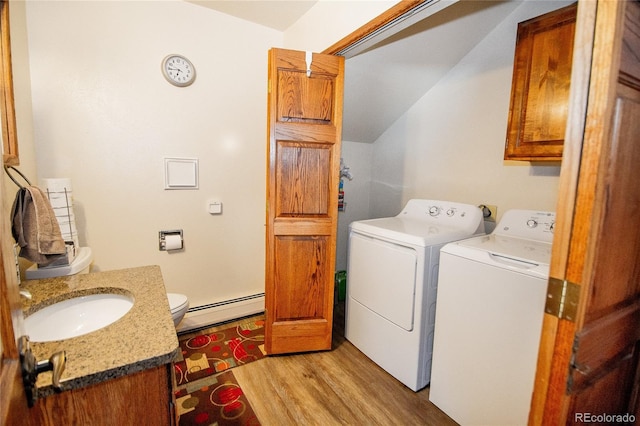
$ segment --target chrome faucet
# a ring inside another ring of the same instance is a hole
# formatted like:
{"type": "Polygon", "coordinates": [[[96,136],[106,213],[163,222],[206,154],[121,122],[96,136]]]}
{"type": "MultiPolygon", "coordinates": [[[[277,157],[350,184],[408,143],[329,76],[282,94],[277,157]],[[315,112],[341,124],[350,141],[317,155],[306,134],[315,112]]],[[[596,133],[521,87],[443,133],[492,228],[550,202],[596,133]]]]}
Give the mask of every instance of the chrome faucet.
{"type": "Polygon", "coordinates": [[[31,293],[27,290],[21,289],[20,291],[20,295],[24,297],[29,300],[33,299],[31,293]]]}

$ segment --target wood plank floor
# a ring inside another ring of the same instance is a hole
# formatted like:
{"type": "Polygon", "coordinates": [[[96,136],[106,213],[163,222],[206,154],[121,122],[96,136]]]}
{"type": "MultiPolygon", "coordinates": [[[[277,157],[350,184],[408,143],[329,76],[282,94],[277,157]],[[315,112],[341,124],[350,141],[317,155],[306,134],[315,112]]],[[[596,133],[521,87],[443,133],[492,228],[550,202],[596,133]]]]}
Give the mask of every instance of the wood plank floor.
{"type": "Polygon", "coordinates": [[[428,401],[429,387],[414,393],[370,360],[342,336],[343,322],[338,308],[336,315],[336,324],[332,351],[276,356],[272,356],[233,369],[234,374],[253,407],[260,422],[265,426],[314,425],[457,425],[454,421],[428,401]]]}

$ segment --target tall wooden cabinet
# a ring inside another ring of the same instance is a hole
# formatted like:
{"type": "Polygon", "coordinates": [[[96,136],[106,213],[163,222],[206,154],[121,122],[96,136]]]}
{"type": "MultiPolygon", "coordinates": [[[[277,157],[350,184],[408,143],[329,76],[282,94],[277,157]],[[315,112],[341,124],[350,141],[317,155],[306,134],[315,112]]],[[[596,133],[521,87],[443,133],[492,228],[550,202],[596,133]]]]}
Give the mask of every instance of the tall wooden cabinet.
{"type": "Polygon", "coordinates": [[[550,161],[560,161],[562,157],[563,145],[568,113],[569,95],[577,5],[573,4],[518,24],[511,97],[504,160],[550,161]]]}

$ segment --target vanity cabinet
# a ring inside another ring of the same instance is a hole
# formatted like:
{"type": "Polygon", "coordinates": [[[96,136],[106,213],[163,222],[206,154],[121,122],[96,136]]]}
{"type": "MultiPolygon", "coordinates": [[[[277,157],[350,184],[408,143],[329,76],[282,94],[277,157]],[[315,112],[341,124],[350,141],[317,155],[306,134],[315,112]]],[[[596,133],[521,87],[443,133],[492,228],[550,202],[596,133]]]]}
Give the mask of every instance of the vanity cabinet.
{"type": "Polygon", "coordinates": [[[569,96],[577,4],[571,5],[518,24],[512,86],[504,159],[509,160],[544,161],[561,161],[568,113],[569,96]]]}
{"type": "Polygon", "coordinates": [[[174,400],[171,385],[171,363],[82,388],[66,391],[38,399],[35,404],[29,411],[30,421],[22,424],[49,426],[65,424],[70,425],[88,425],[99,426],[122,425],[149,425],[160,426],[177,424],[174,412],[174,400]]]}
{"type": "Polygon", "coordinates": [[[52,372],[42,371],[36,378],[37,398],[33,407],[28,409],[29,422],[21,420],[20,424],[25,426],[74,425],[108,426],[113,425],[147,425],[162,426],[176,424],[173,388],[173,362],[180,349],[166,294],[166,290],[159,265],[139,267],[24,281],[21,288],[31,293],[31,299],[22,298],[22,310],[27,316],[43,307],[84,295],[113,293],[130,296],[134,302],[129,311],[120,319],[95,331],[66,339],[30,343],[29,348],[36,360],[45,360],[62,351],[66,353],[66,363],[60,379],[61,391],[54,388],[52,372]]]}

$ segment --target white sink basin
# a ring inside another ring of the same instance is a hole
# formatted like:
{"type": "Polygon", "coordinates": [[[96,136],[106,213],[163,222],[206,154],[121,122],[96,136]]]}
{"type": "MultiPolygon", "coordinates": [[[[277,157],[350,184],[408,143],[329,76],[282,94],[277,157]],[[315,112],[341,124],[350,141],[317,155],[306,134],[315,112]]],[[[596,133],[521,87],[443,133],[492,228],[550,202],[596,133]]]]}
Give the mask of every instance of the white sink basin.
{"type": "Polygon", "coordinates": [[[65,300],[46,307],[37,311],[25,318],[25,328],[31,342],[44,342],[67,339],[87,334],[107,326],[124,316],[133,307],[133,298],[118,294],[94,294],[65,300]]]}

